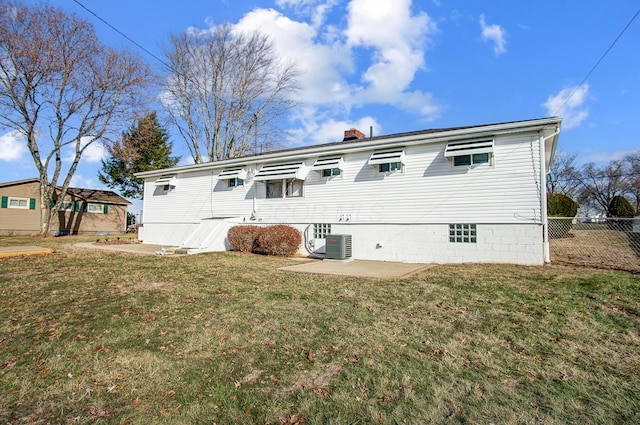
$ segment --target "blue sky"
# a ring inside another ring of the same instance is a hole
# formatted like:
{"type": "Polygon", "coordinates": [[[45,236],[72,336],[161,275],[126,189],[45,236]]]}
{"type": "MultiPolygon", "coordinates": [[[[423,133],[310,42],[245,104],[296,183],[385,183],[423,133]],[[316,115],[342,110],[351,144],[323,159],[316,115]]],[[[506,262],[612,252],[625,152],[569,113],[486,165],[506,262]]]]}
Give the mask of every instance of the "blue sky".
{"type": "MultiPolygon", "coordinates": [[[[637,1],[537,1],[367,0],[189,0],[185,2],[157,0],[80,0],[83,5],[160,58],[170,33],[194,27],[204,29],[227,21],[241,30],[259,30],[271,36],[279,53],[295,62],[302,72],[300,98],[304,104],[286,125],[292,136],[286,143],[297,146],[340,141],[345,130],[353,126],[368,134],[370,126],[377,135],[436,128],[515,121],[558,115],[564,118],[559,149],[578,154],[578,162],[605,162],[640,149],[640,16],[633,22],[585,82],[581,83],[640,8],[637,1]]],[[[7,129],[0,129],[0,182],[38,176],[25,145],[7,129]]],[[[136,51],[160,73],[163,64],[139,49],[72,0],[51,0],[50,4],[92,22],[102,42],[136,51]]],[[[104,150],[97,144],[83,159],[73,181],[74,186],[102,188],[96,176],[104,150]]],[[[189,157],[183,141],[176,135],[172,137],[175,154],[189,157]]],[[[23,0],[28,4],[38,4],[35,0],[23,0]]]]}

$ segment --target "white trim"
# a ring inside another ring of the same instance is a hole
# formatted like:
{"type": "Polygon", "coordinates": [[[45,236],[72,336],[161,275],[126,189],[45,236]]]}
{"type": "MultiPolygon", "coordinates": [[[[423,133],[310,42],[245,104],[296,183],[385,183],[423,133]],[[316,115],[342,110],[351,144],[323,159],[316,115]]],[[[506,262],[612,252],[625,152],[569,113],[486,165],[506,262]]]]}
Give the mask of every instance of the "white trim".
{"type": "Polygon", "coordinates": [[[282,179],[290,179],[305,180],[308,170],[305,170],[305,165],[303,161],[293,162],[265,165],[259,169],[254,179],[256,181],[277,180],[282,179]]]}
{"type": "Polygon", "coordinates": [[[481,140],[476,140],[455,142],[451,142],[446,145],[444,156],[448,158],[458,156],[488,153],[492,154],[494,150],[494,139],[485,139],[481,140]]]}
{"type": "Polygon", "coordinates": [[[368,161],[368,165],[376,165],[380,164],[389,163],[399,162],[405,164],[404,158],[405,158],[404,148],[395,149],[383,151],[377,151],[372,153],[368,161]]]}

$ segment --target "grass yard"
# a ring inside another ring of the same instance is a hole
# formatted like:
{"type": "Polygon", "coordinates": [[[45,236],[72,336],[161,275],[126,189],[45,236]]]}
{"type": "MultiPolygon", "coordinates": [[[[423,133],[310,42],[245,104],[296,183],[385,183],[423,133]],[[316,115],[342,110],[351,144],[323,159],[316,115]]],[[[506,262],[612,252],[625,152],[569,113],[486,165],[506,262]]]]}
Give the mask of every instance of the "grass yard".
{"type": "Polygon", "coordinates": [[[344,278],[276,272],[277,267],[292,264],[293,260],[232,253],[218,253],[171,258],[74,249],[70,244],[84,239],[72,237],[45,239],[2,237],[0,246],[16,244],[53,247],[53,255],[0,259],[0,423],[226,424],[527,423],[640,423],[640,276],[624,272],[564,266],[455,265],[435,266],[409,278],[400,280],[344,278]]]}

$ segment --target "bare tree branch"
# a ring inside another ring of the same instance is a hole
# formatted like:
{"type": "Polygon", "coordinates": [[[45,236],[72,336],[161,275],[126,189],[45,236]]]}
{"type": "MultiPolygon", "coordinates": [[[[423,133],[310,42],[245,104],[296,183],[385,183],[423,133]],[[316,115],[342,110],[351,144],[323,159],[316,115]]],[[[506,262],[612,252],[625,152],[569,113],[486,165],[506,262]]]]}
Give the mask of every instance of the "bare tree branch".
{"type": "Polygon", "coordinates": [[[297,105],[291,96],[297,89],[296,80],[298,73],[294,66],[281,61],[268,37],[257,32],[249,34],[235,34],[230,25],[224,24],[209,31],[191,32],[171,36],[171,48],[166,54],[170,68],[162,100],[173,124],[185,141],[191,155],[196,163],[239,157],[254,150],[257,144],[266,144],[282,133],[277,124],[279,119],[297,105]]]}
{"type": "Polygon", "coordinates": [[[41,190],[41,234],[48,234],[51,214],[59,208],[84,151],[98,140],[108,142],[118,127],[131,119],[141,103],[143,90],[151,81],[150,69],[138,57],[126,52],[117,52],[99,42],[92,27],[89,23],[49,6],[29,6],[4,0],[0,0],[0,121],[1,126],[17,130],[26,137],[27,145],[39,174],[41,190]],[[63,169],[63,157],[70,147],[73,157],[65,173],[63,169]],[[50,203],[58,189],[55,208],[50,209],[50,203]]]}

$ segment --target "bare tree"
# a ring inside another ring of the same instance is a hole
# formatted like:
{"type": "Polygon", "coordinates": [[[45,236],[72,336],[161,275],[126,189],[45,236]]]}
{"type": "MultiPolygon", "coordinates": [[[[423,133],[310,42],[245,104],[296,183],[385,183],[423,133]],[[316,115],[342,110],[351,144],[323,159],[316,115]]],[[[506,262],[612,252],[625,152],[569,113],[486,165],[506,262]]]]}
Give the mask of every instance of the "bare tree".
{"type": "Polygon", "coordinates": [[[640,153],[635,153],[627,156],[623,160],[625,164],[627,172],[625,180],[625,190],[628,195],[633,198],[636,211],[640,211],[640,153]]]}
{"type": "Polygon", "coordinates": [[[276,122],[297,104],[291,97],[297,90],[296,79],[299,73],[292,64],[284,63],[278,56],[268,37],[257,32],[249,34],[235,33],[229,24],[224,24],[207,31],[193,31],[171,36],[171,48],[166,53],[169,69],[162,101],[172,121],[185,141],[195,162],[199,163],[237,157],[253,151],[275,139],[282,133],[276,122]]]}
{"type": "Polygon", "coordinates": [[[580,177],[580,173],[575,164],[576,154],[572,154],[560,151],[556,151],[553,162],[551,165],[549,173],[547,176],[547,192],[566,195],[575,200],[578,190],[581,185],[580,177]]]}
{"type": "Polygon", "coordinates": [[[147,66],[137,56],[116,51],[101,44],[96,37],[93,27],[87,22],[49,6],[26,6],[20,3],[0,0],[0,118],[0,124],[4,127],[18,130],[26,139],[26,143],[39,173],[41,210],[41,234],[48,234],[52,213],[58,210],[83,153],[92,144],[99,140],[105,143],[118,124],[129,120],[140,100],[141,89],[149,83],[151,74],[147,66]],[[63,169],[63,158],[71,151],[72,158],[65,175],[63,169]],[[50,209],[55,190],[59,190],[56,205],[50,209]]]}
{"type": "Polygon", "coordinates": [[[625,188],[626,169],[624,161],[611,161],[607,166],[599,167],[593,163],[586,164],[583,168],[580,174],[581,182],[581,187],[578,198],[579,202],[585,205],[608,213],[610,203],[614,196],[625,194],[625,188]]]}

